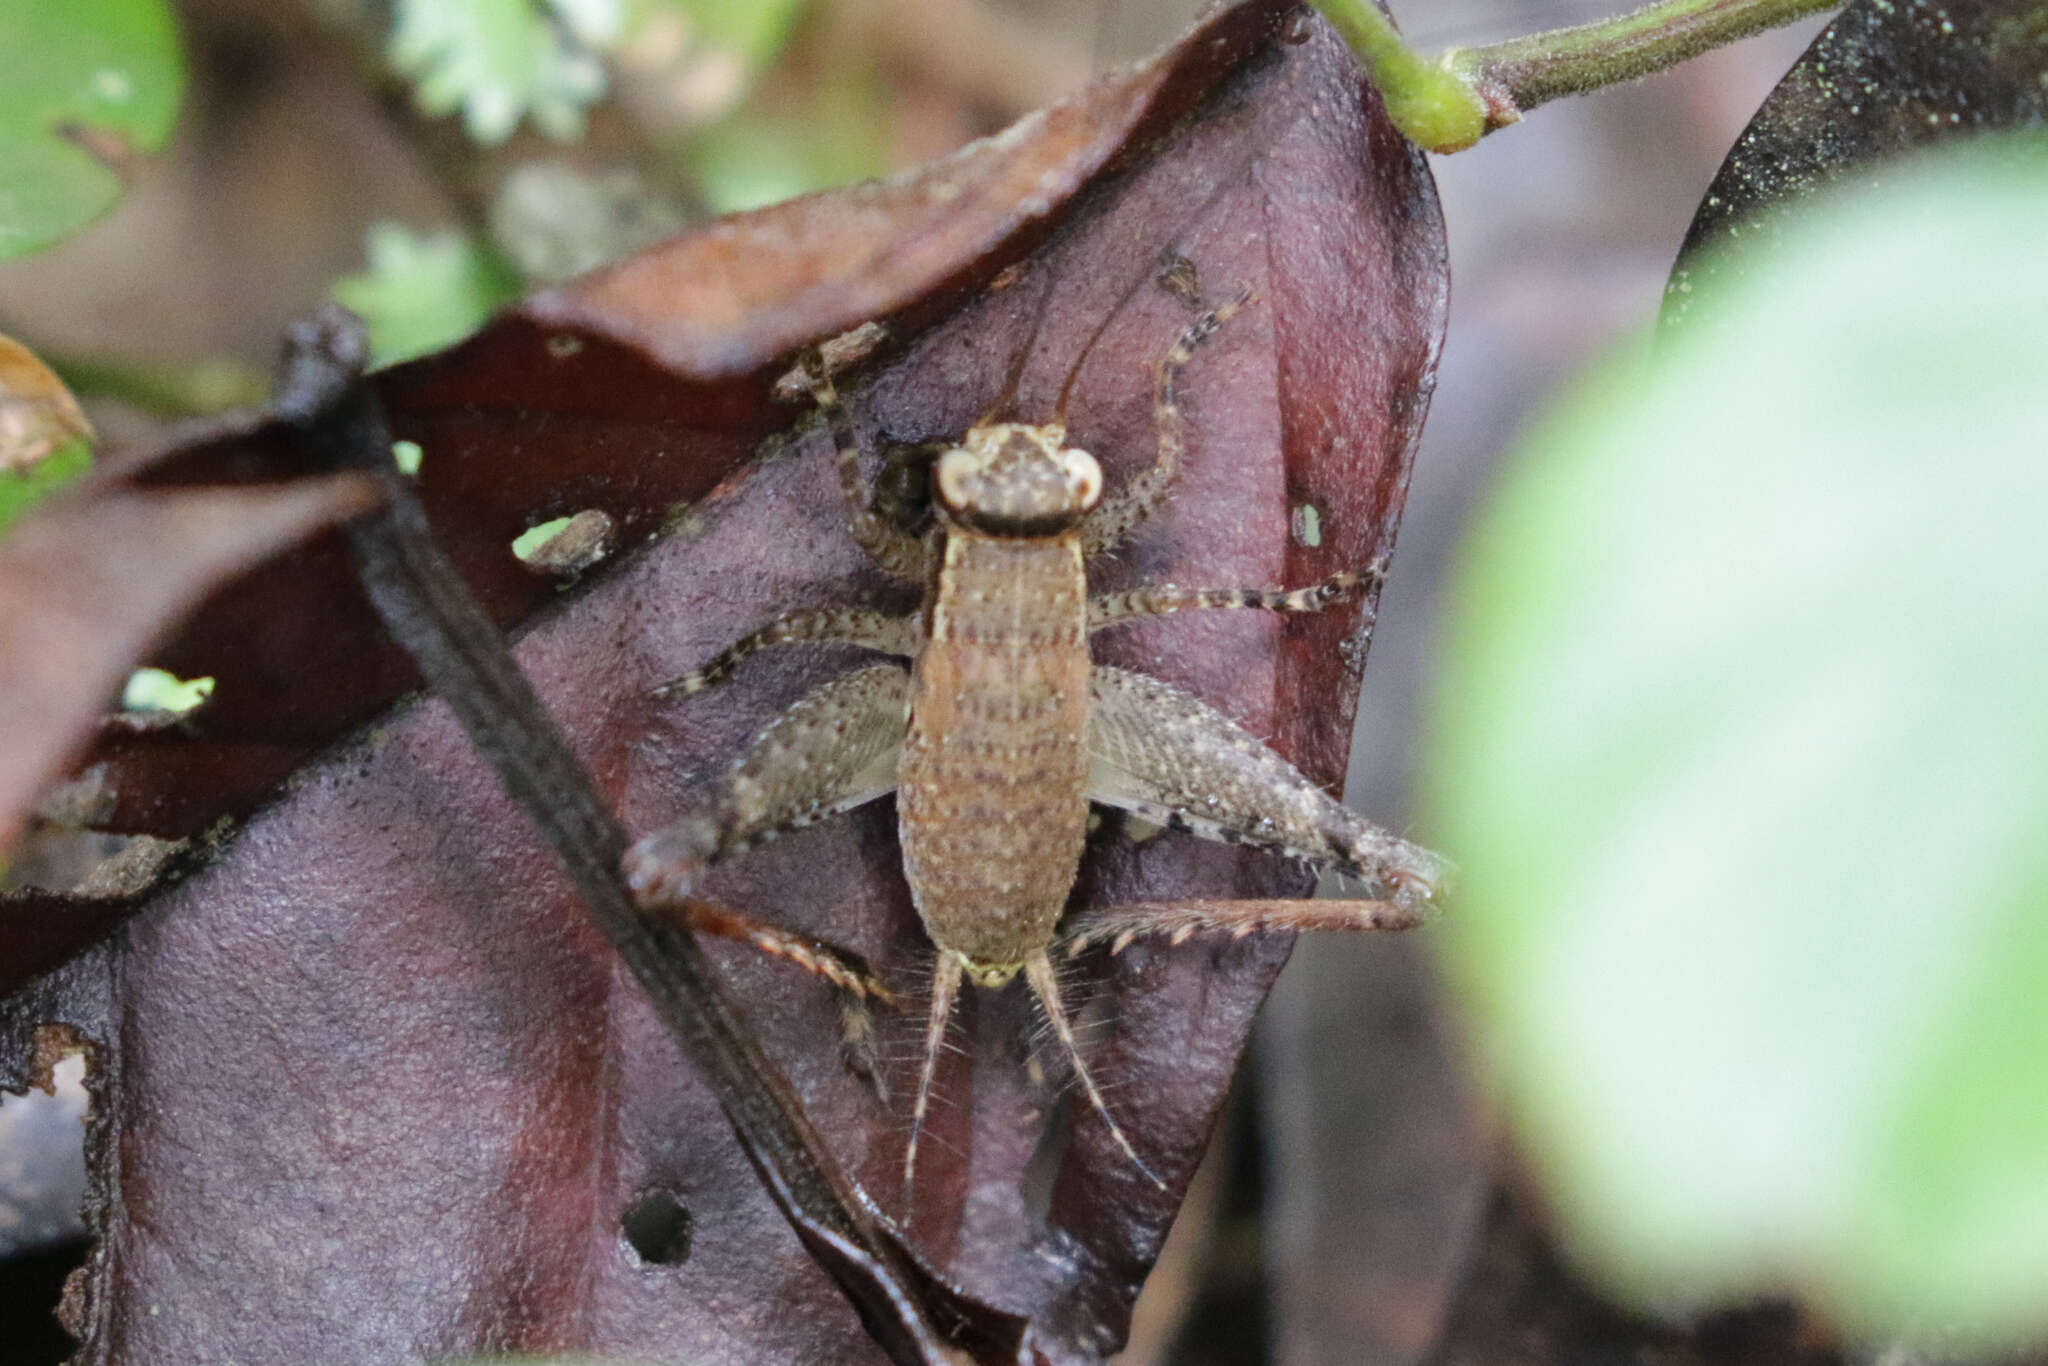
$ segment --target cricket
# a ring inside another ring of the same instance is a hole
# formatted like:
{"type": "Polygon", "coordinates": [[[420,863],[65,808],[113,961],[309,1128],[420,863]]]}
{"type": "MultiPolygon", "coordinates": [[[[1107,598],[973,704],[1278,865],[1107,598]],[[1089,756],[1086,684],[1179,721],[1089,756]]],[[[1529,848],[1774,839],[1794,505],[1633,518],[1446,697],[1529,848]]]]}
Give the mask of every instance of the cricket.
{"type": "MultiPolygon", "coordinates": [[[[1087,565],[1125,542],[1170,492],[1183,454],[1182,376],[1205,342],[1255,299],[1248,290],[1198,315],[1162,353],[1154,381],[1155,456],[1149,467],[1109,494],[1096,458],[1066,442],[1065,424],[983,420],[936,454],[931,472],[933,527],[917,537],[874,511],[857,430],[817,352],[802,360],[809,391],[832,431],[850,535],[885,573],[923,585],[922,607],[903,617],[853,607],[785,613],[655,691],[683,698],[724,682],[747,657],[772,646],[812,642],[850,643],[892,657],[821,684],[762,730],[679,818],[631,847],[623,869],[640,906],[653,910],[686,902],[710,866],[785,832],[895,793],[904,876],[937,958],[901,1175],[909,1194],[946,1028],[963,985],[999,989],[1021,975],[1045,1015],[1074,1079],[1126,1158],[1156,1183],[1093,1078],[1055,975],[1055,957],[1105,943],[1116,953],[1140,936],[1315,929],[1398,930],[1421,924],[1443,895],[1445,862],[1354,814],[1246,729],[1195,695],[1139,673],[1093,663],[1090,638],[1129,622],[1194,610],[1320,611],[1375,586],[1385,571],[1378,563],[1300,589],[1156,586],[1090,596],[1087,565]],[[1361,899],[1177,901],[1068,912],[1094,803],[1207,839],[1275,851],[1363,883],[1361,899]]],[[[856,959],[728,912],[709,928],[785,956],[861,998],[895,999],[856,959]]]]}

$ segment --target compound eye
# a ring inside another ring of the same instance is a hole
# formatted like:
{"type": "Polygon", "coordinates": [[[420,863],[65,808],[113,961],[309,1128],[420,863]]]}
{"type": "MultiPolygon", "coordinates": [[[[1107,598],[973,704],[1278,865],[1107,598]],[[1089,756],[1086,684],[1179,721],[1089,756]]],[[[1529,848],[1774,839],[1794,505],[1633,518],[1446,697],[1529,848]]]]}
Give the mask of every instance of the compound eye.
{"type": "Polygon", "coordinates": [[[934,470],[937,491],[943,504],[950,508],[961,509],[968,505],[981,461],[960,446],[946,449],[939,457],[934,470]]]}
{"type": "Polygon", "coordinates": [[[1063,452],[1065,468],[1069,484],[1074,492],[1078,506],[1085,510],[1093,507],[1101,496],[1103,479],[1098,462],[1086,451],[1076,448],[1069,448],[1063,452]]]}

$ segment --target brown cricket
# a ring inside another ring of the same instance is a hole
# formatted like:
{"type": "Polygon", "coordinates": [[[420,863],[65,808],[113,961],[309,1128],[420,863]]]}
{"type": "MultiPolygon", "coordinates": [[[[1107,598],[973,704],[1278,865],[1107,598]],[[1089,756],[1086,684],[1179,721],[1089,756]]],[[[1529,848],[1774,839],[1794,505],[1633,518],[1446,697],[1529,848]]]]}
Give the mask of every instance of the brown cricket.
{"type": "MultiPolygon", "coordinates": [[[[1260,608],[1281,613],[1318,612],[1378,580],[1379,564],[1299,590],[1189,589],[1167,584],[1090,598],[1085,564],[1124,542],[1170,490],[1183,449],[1178,379],[1199,346],[1250,300],[1242,294],[1190,323],[1159,362],[1155,395],[1156,461],[1107,499],[1098,461],[1066,443],[1063,423],[983,422],[935,457],[935,527],[917,538],[876,514],[860,472],[861,444],[821,361],[806,358],[810,388],[832,427],[852,537],[886,572],[924,584],[923,608],[904,618],[856,608],[788,612],[657,691],[690,695],[726,679],[743,659],[767,646],[804,641],[846,642],[910,660],[863,667],[820,686],[767,726],[685,816],[632,847],[624,867],[638,899],[648,908],[686,902],[708,866],[791,829],[895,791],[905,876],[921,921],[939,953],[903,1171],[909,1190],[938,1059],[962,979],[999,988],[1021,972],[1052,1025],[1082,1088],[1126,1156],[1150,1176],[1089,1074],[1054,977],[1053,952],[1107,940],[1116,951],[1139,935],[1319,928],[1400,929],[1418,924],[1440,893],[1446,868],[1438,857],[1360,819],[1234,721],[1190,694],[1144,675],[1091,662],[1089,636],[1120,623],[1194,609],[1260,608]],[[1091,802],[1122,809],[1205,838],[1269,848],[1364,881],[1366,900],[1169,902],[1087,911],[1059,934],[1083,853],[1091,802]]],[[[851,956],[726,911],[708,928],[787,956],[857,994],[889,995],[851,956]]]]}

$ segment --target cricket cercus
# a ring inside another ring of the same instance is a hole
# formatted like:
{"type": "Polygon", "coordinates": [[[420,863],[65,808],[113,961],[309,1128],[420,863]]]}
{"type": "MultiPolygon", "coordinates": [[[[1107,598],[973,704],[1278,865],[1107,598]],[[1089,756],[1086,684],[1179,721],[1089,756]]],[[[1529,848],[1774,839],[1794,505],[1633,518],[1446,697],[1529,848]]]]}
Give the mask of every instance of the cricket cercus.
{"type": "MultiPolygon", "coordinates": [[[[1200,608],[1316,612],[1368,586],[1383,572],[1378,565],[1293,591],[1160,585],[1090,598],[1084,566],[1123,542],[1169,491],[1184,447],[1177,384],[1194,351],[1249,300],[1243,294],[1191,323],[1159,362],[1155,395],[1156,461],[1108,498],[1096,459],[1066,443],[1063,423],[984,422],[938,454],[931,474],[936,516],[930,535],[916,538],[872,510],[855,429],[819,359],[805,360],[812,391],[832,426],[852,537],[885,571],[926,585],[922,609],[905,618],[857,608],[793,612],[774,619],[660,692],[687,695],[723,682],[745,657],[771,645],[808,641],[847,642],[910,661],[861,667],[815,689],[762,731],[681,818],[631,848],[624,870],[643,907],[685,902],[708,866],[781,833],[895,791],[905,878],[938,957],[903,1172],[908,1191],[948,1018],[963,979],[994,989],[1022,973],[1068,1057],[1077,1080],[1126,1155],[1151,1176],[1110,1112],[1080,1051],[1054,975],[1053,953],[1104,941],[1119,949],[1137,935],[1317,928],[1396,929],[1417,925],[1441,890],[1445,866],[1437,857],[1358,818],[1242,727],[1196,697],[1145,675],[1091,663],[1089,637],[1124,622],[1200,608]],[[1091,801],[1212,839],[1268,848],[1363,881],[1365,900],[1168,902],[1082,912],[1060,933],[1086,839],[1091,801]]],[[[871,989],[857,963],[751,922],[742,935],[860,993],[871,989]]]]}

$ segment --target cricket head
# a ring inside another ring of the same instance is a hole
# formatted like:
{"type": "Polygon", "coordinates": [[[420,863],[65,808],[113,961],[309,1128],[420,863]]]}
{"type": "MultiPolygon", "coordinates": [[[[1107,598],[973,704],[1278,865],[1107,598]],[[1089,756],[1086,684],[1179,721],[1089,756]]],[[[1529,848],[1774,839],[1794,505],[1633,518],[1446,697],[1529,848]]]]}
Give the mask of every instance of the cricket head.
{"type": "Polygon", "coordinates": [[[1097,461],[1086,451],[1064,445],[1065,427],[1057,422],[1040,426],[1007,423],[978,426],[968,432],[960,444],[943,451],[934,467],[934,487],[940,506],[951,521],[992,535],[1024,537],[1054,536],[1070,529],[1100,500],[1103,478],[1097,461]]]}

